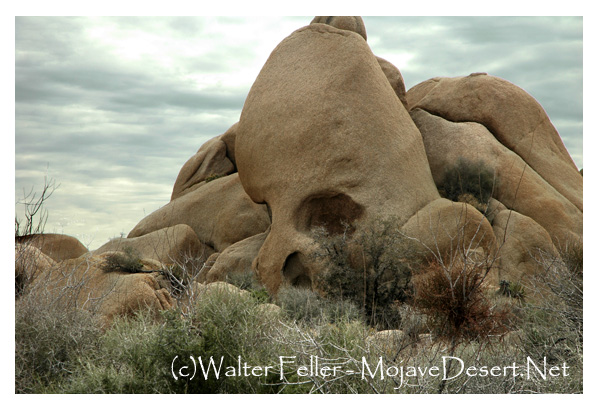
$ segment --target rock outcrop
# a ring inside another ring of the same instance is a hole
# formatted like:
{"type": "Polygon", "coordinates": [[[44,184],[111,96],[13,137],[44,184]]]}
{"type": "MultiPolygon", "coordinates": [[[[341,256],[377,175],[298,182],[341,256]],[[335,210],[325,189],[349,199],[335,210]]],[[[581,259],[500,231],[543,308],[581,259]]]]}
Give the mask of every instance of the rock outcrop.
{"type": "Polygon", "coordinates": [[[175,303],[168,288],[168,281],[161,276],[155,262],[142,260],[144,271],[157,270],[152,273],[130,273],[115,271],[105,272],[106,257],[111,253],[95,255],[87,254],[75,259],[70,259],[54,265],[48,270],[37,273],[31,282],[28,292],[38,296],[40,300],[46,303],[59,304],[75,308],[84,309],[94,312],[102,316],[105,324],[109,324],[115,316],[131,314],[141,309],[149,309],[155,312],[173,307],[175,303]]]}
{"type": "Polygon", "coordinates": [[[236,125],[234,125],[224,134],[209,140],[201,146],[197,153],[190,158],[182,167],[176,180],[173,189],[171,201],[184,195],[214,179],[232,174],[236,171],[234,152],[235,135],[236,125]]]}
{"type": "MultiPolygon", "coordinates": [[[[549,232],[554,239],[563,243],[582,234],[582,211],[561,194],[516,153],[505,146],[482,124],[473,122],[453,122],[418,108],[411,110],[412,117],[421,131],[431,170],[436,183],[440,186],[448,168],[462,158],[474,162],[481,161],[494,172],[496,182],[493,192],[493,197],[510,209],[532,218],[549,232]]],[[[540,139],[541,135],[535,137],[540,139]]]]}
{"type": "MultiPolygon", "coordinates": [[[[181,168],[168,203],[139,222],[125,238],[112,240],[91,253],[75,238],[50,234],[18,239],[15,250],[16,298],[24,290],[100,313],[107,322],[145,307],[157,312],[175,306],[175,291],[162,271],[165,265],[197,263],[186,268],[198,279],[176,297],[188,308],[198,296],[222,295],[249,300],[250,294],[224,282],[231,275],[252,272],[273,295],[284,284],[309,287],[322,267],[315,229],[323,229],[327,235],[357,238],[376,222],[393,221],[394,229],[413,241],[412,247],[422,259],[451,259],[463,255],[479,262],[492,261],[493,267],[485,285],[497,286],[499,280],[522,283],[541,269],[534,252],[559,259],[557,245],[582,240],[583,221],[582,170],[578,171],[544,110],[528,93],[508,81],[482,73],[456,78],[433,78],[407,90],[399,68],[372,53],[362,18],[351,16],[316,16],[310,24],[291,33],[273,51],[250,89],[238,122],[221,135],[204,143],[181,168]],[[440,189],[449,169],[462,160],[486,165],[493,173],[493,188],[483,205],[472,193],[461,193],[456,202],[441,197],[440,189]],[[106,268],[105,261],[129,248],[136,250],[143,265],[142,272],[128,273],[106,268]]],[[[396,332],[384,332],[370,342],[385,346],[403,336],[396,332]]],[[[280,309],[268,303],[260,309],[275,316],[280,309]]],[[[352,256],[352,260],[368,264],[363,254],[352,256]]]]}
{"type": "Polygon", "coordinates": [[[450,78],[435,78],[424,82],[410,89],[406,97],[411,110],[418,108],[453,122],[472,122],[482,124],[504,146],[518,156],[535,172],[558,192],[582,212],[582,177],[546,113],[537,101],[522,89],[503,79],[481,73],[464,77],[450,78]]]}
{"type": "Polygon", "coordinates": [[[351,31],[339,30],[329,25],[314,23],[293,33],[275,48],[254,83],[244,105],[237,132],[236,147],[237,166],[243,187],[253,201],[268,204],[272,212],[271,230],[258,256],[256,265],[260,278],[274,292],[285,276],[286,261],[290,257],[303,264],[310,259],[311,229],[324,225],[332,235],[340,233],[345,223],[355,227],[382,216],[399,216],[401,224],[428,203],[439,197],[430,172],[420,134],[404,107],[391,87],[377,60],[363,38],[351,31]]]}
{"type": "Polygon", "coordinates": [[[540,274],[546,267],[542,264],[553,258],[559,258],[559,253],[554,245],[548,232],[532,219],[512,210],[505,210],[500,212],[494,220],[493,227],[501,251],[499,262],[499,280],[505,280],[527,286],[535,274],[540,274]]]}
{"type": "Polygon", "coordinates": [[[210,267],[205,273],[201,273],[198,280],[210,282],[221,281],[226,281],[228,276],[239,274],[252,273],[252,264],[265,240],[267,234],[263,233],[248,238],[238,242],[226,248],[223,252],[218,255],[210,267]]]}

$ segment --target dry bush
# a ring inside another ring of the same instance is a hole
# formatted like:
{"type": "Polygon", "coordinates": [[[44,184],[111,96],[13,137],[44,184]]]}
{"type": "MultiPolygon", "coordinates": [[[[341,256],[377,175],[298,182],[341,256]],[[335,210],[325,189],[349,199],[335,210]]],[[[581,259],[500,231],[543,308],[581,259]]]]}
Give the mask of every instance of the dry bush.
{"type": "MultiPolygon", "coordinates": [[[[78,306],[67,285],[64,292],[51,292],[44,290],[42,286],[36,286],[21,297],[15,304],[15,393],[22,393],[46,391],[62,384],[67,381],[78,366],[79,357],[96,348],[97,339],[101,332],[101,325],[98,317],[93,313],[78,306]]],[[[80,284],[71,284],[75,289],[80,284]]]]}
{"type": "Polygon", "coordinates": [[[414,292],[413,306],[426,314],[437,337],[454,343],[488,338],[493,335],[502,335],[509,331],[511,318],[510,311],[506,308],[494,307],[484,293],[484,282],[489,268],[480,263],[465,261],[458,264],[445,265],[435,260],[424,267],[423,271],[413,276],[414,292]]]}
{"type": "Polygon", "coordinates": [[[58,187],[53,179],[44,178],[44,184],[39,195],[35,192],[33,187],[29,192],[23,192],[23,197],[16,202],[24,208],[24,216],[22,220],[15,215],[15,239],[34,234],[39,234],[43,233],[48,216],[47,212],[44,208],[44,204],[58,187]]]}
{"type": "Polygon", "coordinates": [[[537,253],[537,260],[543,268],[535,277],[531,286],[532,292],[541,297],[533,300],[522,308],[522,315],[529,326],[525,328],[523,348],[526,353],[536,358],[547,357],[555,361],[569,361],[582,367],[583,331],[583,281],[582,258],[582,242],[572,242],[562,248],[560,257],[544,253],[537,253]]]}

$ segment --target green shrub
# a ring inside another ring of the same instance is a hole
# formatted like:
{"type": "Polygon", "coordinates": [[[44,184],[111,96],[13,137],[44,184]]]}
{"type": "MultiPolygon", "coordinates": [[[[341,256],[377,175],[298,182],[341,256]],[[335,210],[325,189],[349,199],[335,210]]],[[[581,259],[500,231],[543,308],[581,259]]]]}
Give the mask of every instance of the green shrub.
{"type": "Polygon", "coordinates": [[[100,339],[98,349],[81,359],[81,365],[67,386],[63,390],[70,393],[167,393],[188,392],[188,383],[182,379],[175,380],[171,374],[171,364],[175,356],[194,355],[202,352],[203,342],[197,325],[189,318],[182,317],[176,310],[164,311],[161,321],[157,321],[150,311],[138,311],[135,316],[118,318],[100,339]]]}
{"type": "Polygon", "coordinates": [[[464,201],[470,203],[482,212],[485,212],[489,201],[497,184],[496,177],[493,169],[486,165],[481,161],[475,163],[460,157],[454,166],[448,167],[445,171],[443,180],[439,188],[443,196],[453,201],[464,201]]]}
{"type": "Polygon", "coordinates": [[[376,221],[373,225],[350,237],[346,230],[344,234],[331,236],[324,230],[315,230],[314,235],[320,247],[317,256],[325,258],[326,267],[315,280],[315,288],[327,298],[336,301],[348,300],[363,310],[365,320],[371,325],[383,329],[397,327],[400,319],[398,312],[399,305],[409,300],[412,291],[410,262],[413,258],[407,241],[400,233],[395,219],[376,221]]]}
{"type": "Polygon", "coordinates": [[[229,273],[225,280],[228,283],[233,285],[242,290],[248,291],[255,300],[260,303],[267,303],[271,302],[271,296],[263,285],[257,281],[255,274],[251,271],[243,272],[229,273]]]}
{"type": "Polygon", "coordinates": [[[123,271],[121,272],[133,273],[142,272],[143,266],[139,253],[131,247],[127,246],[124,247],[122,252],[116,252],[111,254],[106,257],[102,268],[106,272],[123,271]]]}

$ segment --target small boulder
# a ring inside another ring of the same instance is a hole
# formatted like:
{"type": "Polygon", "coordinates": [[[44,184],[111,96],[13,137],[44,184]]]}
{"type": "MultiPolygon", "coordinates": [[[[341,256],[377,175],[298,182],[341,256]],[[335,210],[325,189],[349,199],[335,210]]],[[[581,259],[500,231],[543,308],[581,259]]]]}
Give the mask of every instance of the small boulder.
{"type": "Polygon", "coordinates": [[[534,275],[540,273],[543,269],[542,260],[548,258],[559,258],[559,253],[555,247],[548,232],[531,218],[511,210],[505,210],[498,213],[494,220],[493,225],[499,248],[499,279],[528,286],[534,275]]]}
{"type": "Polygon", "coordinates": [[[316,16],[311,22],[311,24],[319,23],[322,24],[326,24],[337,28],[342,30],[346,30],[354,32],[358,34],[365,40],[367,40],[367,36],[364,22],[361,16],[316,16]]]}
{"type": "MultiPolygon", "coordinates": [[[[209,140],[201,146],[197,153],[192,156],[183,166],[180,171],[174,185],[171,200],[174,200],[194,190],[213,179],[234,173],[236,171],[234,163],[228,158],[228,145],[222,140],[229,132],[209,140]]],[[[234,144],[234,138],[231,143],[234,144]]]]}
{"type": "Polygon", "coordinates": [[[248,273],[252,271],[252,264],[258,253],[266,237],[267,233],[262,233],[248,238],[234,244],[226,248],[218,257],[214,262],[210,270],[205,273],[205,278],[201,274],[198,281],[205,281],[210,282],[221,281],[225,281],[229,275],[248,273]]]}

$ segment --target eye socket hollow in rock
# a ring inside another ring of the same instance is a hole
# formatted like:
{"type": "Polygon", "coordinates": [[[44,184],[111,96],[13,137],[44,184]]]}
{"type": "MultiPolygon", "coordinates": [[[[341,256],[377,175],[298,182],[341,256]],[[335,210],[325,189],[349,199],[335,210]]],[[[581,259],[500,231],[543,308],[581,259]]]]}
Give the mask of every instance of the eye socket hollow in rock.
{"type": "Polygon", "coordinates": [[[343,233],[349,224],[349,231],[353,231],[352,223],[362,215],[364,210],[362,206],[352,200],[351,196],[341,193],[328,192],[330,193],[323,193],[307,198],[300,207],[299,217],[300,225],[299,229],[307,232],[316,227],[323,227],[330,234],[335,235],[343,233]]]}

